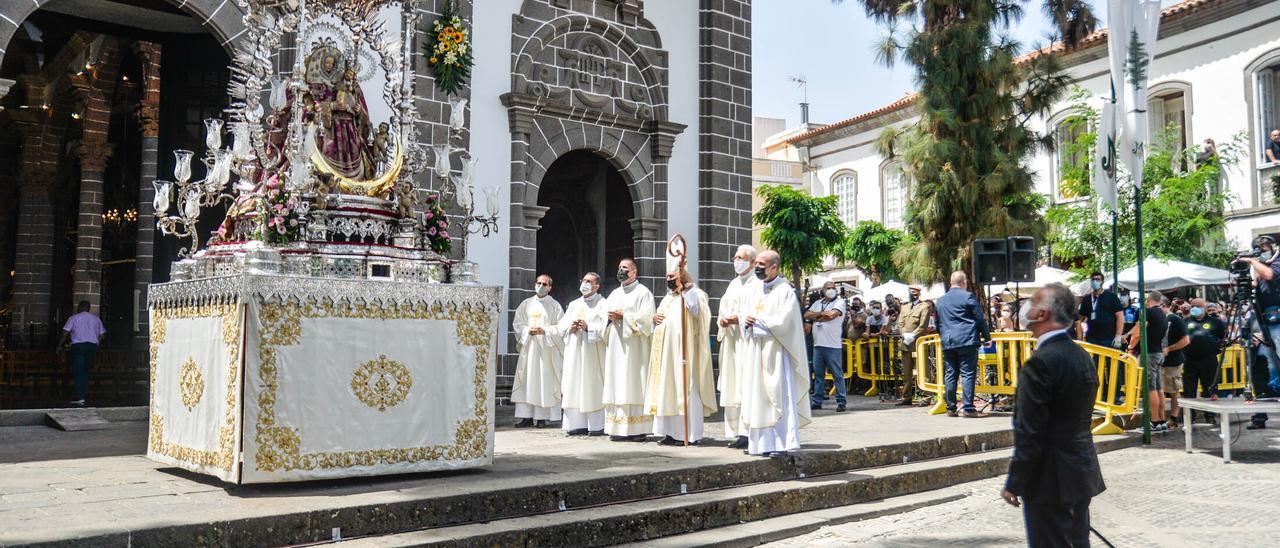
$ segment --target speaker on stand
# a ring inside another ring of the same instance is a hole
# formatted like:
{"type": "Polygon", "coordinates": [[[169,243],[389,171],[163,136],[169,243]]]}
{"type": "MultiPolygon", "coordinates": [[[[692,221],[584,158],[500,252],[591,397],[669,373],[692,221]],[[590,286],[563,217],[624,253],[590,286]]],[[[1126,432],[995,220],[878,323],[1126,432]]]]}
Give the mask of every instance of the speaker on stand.
{"type": "Polygon", "coordinates": [[[975,239],[972,245],[972,255],[974,263],[974,274],[977,279],[972,283],[987,285],[1009,282],[1009,271],[1008,240],[1003,238],[985,238],[983,239],[975,239]]]}

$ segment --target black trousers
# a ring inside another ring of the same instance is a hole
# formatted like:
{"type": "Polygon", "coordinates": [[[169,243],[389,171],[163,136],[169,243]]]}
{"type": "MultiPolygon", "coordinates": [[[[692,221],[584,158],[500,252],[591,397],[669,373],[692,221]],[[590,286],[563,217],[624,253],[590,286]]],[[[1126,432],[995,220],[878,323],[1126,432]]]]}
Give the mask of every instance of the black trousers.
{"type": "Polygon", "coordinates": [[[1184,364],[1184,378],[1183,397],[1207,397],[1216,392],[1216,379],[1218,372],[1218,357],[1207,357],[1187,358],[1184,364]]]}
{"type": "Polygon", "coordinates": [[[1023,505],[1028,543],[1031,548],[1056,547],[1089,547],[1089,507],[1091,498],[1080,502],[1059,504],[1046,504],[1024,503],[1023,505]]]}

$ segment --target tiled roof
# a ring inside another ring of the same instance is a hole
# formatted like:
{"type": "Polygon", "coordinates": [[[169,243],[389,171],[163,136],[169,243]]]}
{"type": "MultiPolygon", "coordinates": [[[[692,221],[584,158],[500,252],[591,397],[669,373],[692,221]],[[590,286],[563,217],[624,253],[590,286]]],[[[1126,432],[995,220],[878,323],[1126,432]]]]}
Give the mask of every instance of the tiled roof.
{"type": "MultiPolygon", "coordinates": [[[[834,131],[908,107],[914,104],[919,93],[913,92],[889,104],[868,112],[831,124],[795,135],[784,140],[783,143],[792,144],[834,131]]],[[[1016,61],[1025,62],[1040,55],[1064,53],[1070,51],[1078,51],[1106,44],[1108,33],[1107,29],[1099,29],[1083,38],[1077,46],[1068,49],[1061,41],[1021,56],[1016,61]]],[[[1186,0],[1161,10],[1161,24],[1163,25],[1199,11],[1216,7],[1232,0],[1186,0]]]]}

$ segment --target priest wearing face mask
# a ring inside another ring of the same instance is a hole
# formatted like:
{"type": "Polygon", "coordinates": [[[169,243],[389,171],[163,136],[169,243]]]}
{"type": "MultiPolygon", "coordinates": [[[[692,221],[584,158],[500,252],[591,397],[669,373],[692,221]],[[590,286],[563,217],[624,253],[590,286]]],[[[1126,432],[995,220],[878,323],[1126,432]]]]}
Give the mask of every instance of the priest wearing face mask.
{"type": "Polygon", "coordinates": [[[605,342],[602,336],[608,321],[605,299],[599,295],[599,276],[592,271],[583,276],[579,289],[582,296],[571,303],[557,326],[558,331],[563,334],[565,341],[564,364],[562,378],[563,429],[570,435],[603,435],[605,413],[602,399],[604,376],[605,342]]]}
{"type": "Polygon", "coordinates": [[[1072,324],[1077,311],[1075,298],[1066,286],[1054,282],[1039,290],[1022,310],[1021,323],[1038,338],[1034,355],[1019,369],[1014,420],[1014,451],[1002,497],[1010,505],[1023,508],[1029,546],[1088,546],[1090,501],[1105,489],[1090,430],[1095,396],[1099,383],[1094,363],[1088,353],[1069,338],[1066,331],[1072,324]]]}
{"type": "Polygon", "coordinates": [[[607,301],[609,323],[605,333],[606,344],[604,380],[605,430],[613,441],[643,441],[653,430],[652,417],[644,410],[644,396],[653,330],[654,299],[648,288],[638,282],[638,267],[632,259],[622,259],[618,265],[617,278],[622,285],[610,294],[607,301]]]}
{"type": "Polygon", "coordinates": [[[550,295],[552,280],[547,274],[537,276],[535,287],[535,294],[521,303],[515,312],[512,327],[517,336],[519,348],[519,356],[510,400],[515,404],[516,427],[535,426],[542,429],[548,421],[561,421],[561,380],[564,338],[558,335],[556,326],[563,315],[563,308],[550,295]]]}
{"type": "Polygon", "coordinates": [[[654,433],[662,437],[661,444],[699,443],[703,436],[703,419],[717,411],[709,342],[711,311],[706,293],[695,286],[692,276],[679,263],[679,258],[669,258],[666,279],[668,291],[653,317],[654,331],[644,408],[654,417],[654,433]]]}
{"type": "Polygon", "coordinates": [[[755,248],[749,245],[741,245],[733,257],[734,272],[738,275],[731,280],[719,304],[717,340],[719,348],[719,376],[717,387],[720,393],[720,404],[724,411],[726,436],[734,441],[730,444],[730,448],[746,449],[748,443],[747,432],[740,419],[741,391],[744,381],[742,374],[745,368],[740,364],[746,357],[744,334],[741,325],[743,305],[761,291],[761,281],[754,275],[753,264],[757,255],[755,248]]]}
{"type": "Polygon", "coordinates": [[[800,448],[799,428],[810,422],[810,411],[807,398],[810,374],[804,347],[803,320],[794,289],[779,273],[780,257],[775,251],[764,251],[756,258],[755,275],[763,281],[761,292],[746,304],[742,324],[747,342],[743,376],[741,416],[748,430],[748,454],[779,457],[800,448]]]}

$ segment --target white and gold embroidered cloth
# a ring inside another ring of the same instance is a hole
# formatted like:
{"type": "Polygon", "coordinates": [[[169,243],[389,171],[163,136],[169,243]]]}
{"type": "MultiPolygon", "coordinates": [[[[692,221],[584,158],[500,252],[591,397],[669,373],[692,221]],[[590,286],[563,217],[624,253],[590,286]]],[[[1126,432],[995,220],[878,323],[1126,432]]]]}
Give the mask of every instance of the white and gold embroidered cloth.
{"type": "Polygon", "coordinates": [[[148,457],[235,483],[273,482],[377,475],[483,466],[492,463],[494,357],[500,288],[395,282],[247,275],[154,285],[151,292],[152,399],[148,457]]]}

